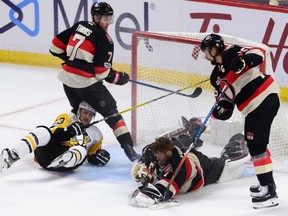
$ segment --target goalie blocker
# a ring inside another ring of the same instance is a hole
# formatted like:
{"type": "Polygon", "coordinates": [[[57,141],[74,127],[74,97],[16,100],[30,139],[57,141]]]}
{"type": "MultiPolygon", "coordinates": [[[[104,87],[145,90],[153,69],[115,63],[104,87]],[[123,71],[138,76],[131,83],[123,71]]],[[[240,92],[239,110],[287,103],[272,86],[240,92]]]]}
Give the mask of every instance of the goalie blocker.
{"type": "Polygon", "coordinates": [[[228,143],[222,150],[220,157],[216,157],[210,158],[195,149],[192,149],[180,170],[169,190],[168,196],[164,198],[164,193],[171,177],[175,169],[179,163],[184,153],[173,143],[173,139],[167,139],[167,137],[163,137],[157,138],[155,142],[144,147],[142,154],[142,158],[132,167],[131,174],[132,178],[138,182],[143,184],[128,197],[130,205],[142,207],[149,207],[154,206],[173,198],[176,194],[191,192],[209,184],[225,182],[234,179],[239,178],[245,167],[245,163],[250,160],[246,143],[243,134],[238,133],[232,136],[228,143]],[[167,159],[165,165],[157,156],[161,148],[165,149],[168,145],[169,141],[173,146],[173,150],[163,150],[164,155],[172,155],[167,159]],[[151,166],[155,170],[150,170],[151,166]],[[187,170],[191,170],[191,172],[187,172],[187,170]]]}

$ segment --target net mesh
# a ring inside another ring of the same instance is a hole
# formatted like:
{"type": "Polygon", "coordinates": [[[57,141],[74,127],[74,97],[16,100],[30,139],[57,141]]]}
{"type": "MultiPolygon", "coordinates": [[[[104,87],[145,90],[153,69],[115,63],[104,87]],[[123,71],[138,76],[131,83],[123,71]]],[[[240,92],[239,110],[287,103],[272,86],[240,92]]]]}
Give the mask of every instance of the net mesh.
{"type": "MultiPolygon", "coordinates": [[[[137,84],[132,84],[132,106],[148,102],[149,104],[137,109],[132,110],[132,135],[137,145],[153,142],[158,135],[179,127],[179,121],[182,115],[188,119],[196,116],[205,119],[215,101],[213,94],[213,90],[208,80],[213,67],[205,59],[199,48],[200,43],[207,34],[203,33],[160,32],[138,32],[133,34],[132,53],[132,79],[160,87],[175,91],[185,87],[192,86],[192,87],[180,92],[187,95],[192,94],[196,87],[200,86],[203,90],[201,94],[196,98],[174,94],[167,96],[168,92],[137,84]],[[164,96],[162,99],[155,101],[153,99],[164,96]],[[205,81],[199,85],[200,81],[205,81]]],[[[269,148],[274,158],[278,161],[284,160],[288,153],[288,122],[281,105],[281,107],[273,123],[270,138],[270,143],[269,148]]],[[[268,74],[272,72],[270,53],[269,49],[266,45],[256,42],[221,34],[226,44],[236,44],[248,47],[257,47],[261,48],[266,57],[264,62],[259,67],[262,72],[268,74]]],[[[241,122],[243,125],[243,117],[239,111],[235,109],[230,121],[241,122]]],[[[209,129],[205,133],[209,133],[209,129]]]]}

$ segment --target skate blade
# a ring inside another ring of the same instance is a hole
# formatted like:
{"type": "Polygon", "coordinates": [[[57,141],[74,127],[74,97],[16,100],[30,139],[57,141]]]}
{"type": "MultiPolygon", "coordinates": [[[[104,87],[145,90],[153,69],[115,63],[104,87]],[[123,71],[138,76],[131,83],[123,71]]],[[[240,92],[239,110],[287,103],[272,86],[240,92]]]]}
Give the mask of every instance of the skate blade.
{"type": "Polygon", "coordinates": [[[253,204],[253,208],[256,209],[266,208],[278,206],[279,204],[278,200],[276,199],[278,198],[273,198],[271,199],[270,199],[264,202],[254,202],[253,204]]]}

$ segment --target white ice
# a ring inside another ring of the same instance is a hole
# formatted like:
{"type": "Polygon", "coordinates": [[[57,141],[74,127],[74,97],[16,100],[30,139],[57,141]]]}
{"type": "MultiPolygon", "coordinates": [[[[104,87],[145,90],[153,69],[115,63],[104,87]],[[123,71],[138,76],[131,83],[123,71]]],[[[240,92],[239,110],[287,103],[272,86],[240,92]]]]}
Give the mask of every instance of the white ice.
{"type": "MultiPolygon", "coordinates": [[[[103,121],[97,125],[104,134],[103,147],[111,153],[111,161],[104,167],[94,167],[86,163],[73,172],[65,173],[58,173],[45,171],[33,161],[33,155],[28,155],[17,162],[8,170],[4,170],[0,177],[0,216],[64,216],[93,215],[97,216],[126,215],[145,215],[149,216],[158,215],[168,216],[173,215],[187,216],[196,215],[246,216],[257,215],[261,216],[276,215],[287,215],[288,207],[288,199],[287,172],[275,171],[274,173],[280,205],[276,207],[257,210],[252,208],[249,192],[249,186],[257,182],[253,169],[248,166],[240,179],[224,183],[209,185],[196,192],[175,196],[181,205],[176,207],[158,210],[154,210],[129,206],[127,199],[128,195],[136,189],[138,185],[130,178],[130,171],[132,164],[127,158],[111,131],[103,121]]],[[[58,114],[71,110],[61,85],[57,78],[58,70],[0,63],[0,77],[1,81],[0,88],[0,135],[3,139],[0,143],[0,149],[11,146],[16,143],[31,130],[39,125],[51,125],[58,114]]],[[[130,107],[130,84],[123,86],[107,85],[117,100],[120,111],[130,107]]],[[[200,149],[205,153],[210,154],[212,147],[207,144],[200,149]]],[[[123,114],[128,126],[130,121],[130,112],[123,114]]],[[[136,151],[141,152],[141,146],[137,146],[136,151]]],[[[103,118],[98,115],[95,120],[103,118]]]]}

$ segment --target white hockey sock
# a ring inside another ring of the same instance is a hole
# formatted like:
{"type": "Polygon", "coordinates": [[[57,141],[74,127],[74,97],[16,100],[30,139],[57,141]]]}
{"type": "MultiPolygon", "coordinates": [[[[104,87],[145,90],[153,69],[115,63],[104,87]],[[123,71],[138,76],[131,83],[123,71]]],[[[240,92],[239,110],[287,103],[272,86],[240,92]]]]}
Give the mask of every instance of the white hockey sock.
{"type": "Polygon", "coordinates": [[[68,150],[68,151],[72,153],[72,156],[70,160],[68,161],[67,162],[64,166],[64,167],[69,168],[69,167],[73,167],[81,163],[84,159],[87,154],[87,153],[86,149],[82,146],[74,146],[72,147],[68,150]]]}
{"type": "Polygon", "coordinates": [[[51,134],[50,129],[44,126],[39,126],[36,128],[27,135],[18,143],[11,148],[11,150],[17,153],[20,158],[25,155],[29,154],[35,151],[35,149],[39,146],[43,146],[47,145],[51,138],[51,134]]]}

